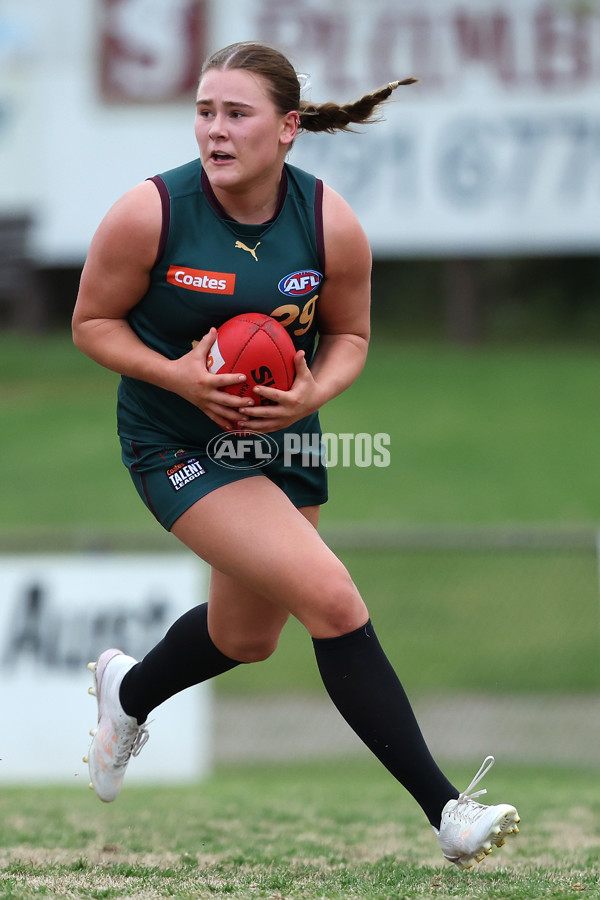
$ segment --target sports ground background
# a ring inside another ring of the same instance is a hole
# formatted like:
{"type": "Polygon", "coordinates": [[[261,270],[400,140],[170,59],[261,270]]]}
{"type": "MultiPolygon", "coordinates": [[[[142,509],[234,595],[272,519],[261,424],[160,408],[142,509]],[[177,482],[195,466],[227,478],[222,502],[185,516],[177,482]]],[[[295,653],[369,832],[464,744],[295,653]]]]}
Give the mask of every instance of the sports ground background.
{"type": "MultiPolygon", "coordinates": [[[[415,9],[379,0],[367,13],[356,3],[228,3],[226,20],[218,3],[180,2],[170,22],[185,14],[195,28],[174,30],[162,43],[139,3],[60,0],[41,11],[29,1],[0,3],[0,162],[13,176],[0,185],[0,472],[0,558],[91,553],[100,568],[111,553],[178,554],[142,508],[120,464],[114,429],[115,378],[79,355],[69,341],[69,320],[86,247],[103,210],[133,182],[191,157],[190,72],[206,49],[257,34],[280,44],[311,77],[313,99],[344,98],[383,80],[384,62],[422,77],[414,95],[400,100],[368,135],[339,136],[299,147],[294,162],[312,168],[344,191],[364,222],[374,248],[374,335],[369,362],[360,382],[323,412],[323,427],[329,434],[389,435],[390,466],[376,467],[353,455],[330,470],[332,499],[323,513],[323,534],[349,567],[366,598],[378,632],[410,694],[436,756],[471,764],[490,751],[506,761],[597,767],[600,723],[600,631],[597,536],[600,517],[598,404],[600,163],[596,96],[600,50],[594,43],[597,6],[503,2],[490,14],[479,4],[419,3],[422,43],[416,39],[415,9]],[[40,84],[56,102],[39,106],[40,84]],[[136,66],[140,48],[153,65],[136,66]],[[190,60],[188,67],[167,66],[176,57],[190,60]]],[[[225,762],[361,755],[362,748],[324,699],[307,638],[292,622],[272,660],[226,674],[215,687],[211,733],[213,758],[225,762]]],[[[3,681],[13,676],[3,661],[3,681]]]]}

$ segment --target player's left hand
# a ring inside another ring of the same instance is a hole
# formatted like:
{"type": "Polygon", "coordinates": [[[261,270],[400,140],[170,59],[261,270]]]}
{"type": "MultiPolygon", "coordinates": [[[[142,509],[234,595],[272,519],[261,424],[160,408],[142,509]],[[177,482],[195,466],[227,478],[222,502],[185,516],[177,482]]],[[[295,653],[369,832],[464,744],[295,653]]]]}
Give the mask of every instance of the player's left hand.
{"type": "Polygon", "coordinates": [[[239,430],[266,433],[286,428],[318,409],[322,404],[320,390],[306,362],[304,350],[296,353],[294,360],[296,375],[291,388],[287,392],[263,386],[253,388],[253,393],[257,395],[256,406],[244,408],[243,412],[238,421],[239,430]],[[260,401],[268,401],[268,405],[259,406],[260,401]]]}

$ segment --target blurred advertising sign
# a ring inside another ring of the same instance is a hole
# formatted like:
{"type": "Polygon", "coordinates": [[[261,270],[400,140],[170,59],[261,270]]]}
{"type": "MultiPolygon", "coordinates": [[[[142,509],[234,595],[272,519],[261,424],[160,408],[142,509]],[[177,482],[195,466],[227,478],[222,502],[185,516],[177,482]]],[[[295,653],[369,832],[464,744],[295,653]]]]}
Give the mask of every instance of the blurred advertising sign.
{"type": "MultiPolygon", "coordinates": [[[[87,766],[82,762],[90,741],[88,730],[96,725],[97,701],[87,693],[93,679],[86,666],[108,647],[117,647],[139,659],[163,636],[176,617],[206,598],[208,569],[193,557],[98,555],[0,557],[0,707],[3,716],[0,731],[0,782],[88,782],[87,766]]],[[[201,685],[175,696],[151,714],[150,741],[128,771],[127,781],[190,781],[206,773],[210,765],[210,695],[208,685],[201,685]]]]}
{"type": "Polygon", "coordinates": [[[295,145],[292,161],[317,172],[348,199],[362,221],[376,250],[390,254],[519,253],[554,251],[598,251],[600,239],[600,3],[565,0],[469,0],[371,0],[366,10],[361,0],[264,0],[256,5],[255,28],[249,28],[288,53],[301,70],[312,74],[311,100],[351,100],[389,81],[411,75],[421,79],[417,85],[398,89],[385,114],[386,122],[343,137],[305,136],[295,145]]]}
{"type": "MultiPolygon", "coordinates": [[[[345,136],[303,135],[291,152],[290,161],[315,172],[348,199],[364,226],[378,255],[460,255],[599,251],[600,240],[600,1],[590,0],[456,0],[372,0],[366,8],[363,0],[214,0],[210,5],[210,48],[258,36],[285,51],[299,71],[311,73],[308,95],[315,101],[355,99],[386,82],[412,74],[420,79],[417,85],[398,89],[382,123],[345,136]]],[[[177,64],[191,61],[190,42],[198,49],[200,42],[182,25],[194,4],[180,0],[165,13],[159,0],[103,0],[112,17],[112,31],[123,36],[110,55],[113,72],[120,72],[121,96],[141,99],[141,77],[147,78],[146,97],[151,99],[153,90],[174,94],[155,57],[156,79],[142,60],[140,41],[150,42],[160,16],[149,17],[151,7],[163,10],[161,46],[168,58],[166,20],[171,24],[170,38],[182,48],[177,64]]]]}
{"type": "Polygon", "coordinates": [[[11,177],[0,180],[0,209],[25,199],[37,220],[33,249],[38,258],[52,264],[81,264],[98,223],[114,200],[139,181],[189,160],[198,153],[193,132],[194,90],[204,56],[232,42],[260,38],[283,50],[299,72],[311,74],[305,95],[315,102],[353,100],[387,82],[410,75],[420,78],[417,85],[399,88],[384,111],[385,121],[346,135],[302,135],[290,152],[289,161],[314,172],[346,197],[364,225],[376,256],[437,256],[599,252],[600,239],[600,0],[369,0],[138,0],[5,0],[0,9],[0,44],[12,61],[0,68],[0,162],[11,177]],[[14,34],[30,49],[15,56],[14,34]],[[40,95],[55,100],[40,105],[40,95]]]}
{"type": "Polygon", "coordinates": [[[101,26],[100,35],[101,81],[103,98],[110,101],[155,102],[173,101],[183,97],[192,97],[205,51],[205,3],[200,0],[101,0],[101,26]]]}

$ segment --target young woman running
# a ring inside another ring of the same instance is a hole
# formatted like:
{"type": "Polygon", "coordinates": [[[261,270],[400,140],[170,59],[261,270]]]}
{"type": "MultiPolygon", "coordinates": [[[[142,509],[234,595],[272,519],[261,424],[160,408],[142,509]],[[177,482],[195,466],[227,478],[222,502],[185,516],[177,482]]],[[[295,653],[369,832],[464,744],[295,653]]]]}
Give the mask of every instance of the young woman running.
{"type": "Polygon", "coordinates": [[[162,641],[139,662],[117,649],[106,650],[93,665],[99,719],[88,754],[92,786],[103,802],[117,798],[130,757],[137,755],[148,737],[146,721],[150,711],[176,693],[237,666],[269,658],[290,615],[296,617],[309,633],[325,688],[343,717],[380,761],[417,801],[435,830],[445,857],[466,869],[517,830],[518,814],[512,805],[483,806],[470,793],[494,761],[489,757],[465,792],[459,793],[432,759],[401,683],[380,646],[366,606],[348,572],[317,533],[319,507],[327,498],[326,471],[322,462],[281,453],[263,468],[224,468],[209,457],[208,442],[224,431],[268,433],[281,446],[286,434],[320,435],[318,409],[351,385],[363,368],[368,346],[371,256],[366,236],[345,200],[318,179],[284,161],[299,131],[333,132],[373,120],[378,108],[402,82],[394,82],[348,106],[302,102],[299,77],[281,53],[260,43],[238,43],[214,54],[204,64],[198,88],[195,124],[199,158],[139,184],[119,199],[97,228],[84,269],[73,319],[75,345],[100,364],[119,373],[118,425],[123,457],[142,499],[160,523],[212,567],[208,603],[193,608],[172,625],[162,641]],[[270,401],[266,406],[222,391],[241,376],[210,374],[206,362],[218,325],[243,312],[263,312],[283,321],[296,346],[294,386],[286,393],[267,387],[256,388],[256,396],[270,401]],[[311,271],[304,295],[288,297],[280,289],[287,276],[311,271]],[[176,490],[168,472],[183,462],[189,475],[176,490]]]}

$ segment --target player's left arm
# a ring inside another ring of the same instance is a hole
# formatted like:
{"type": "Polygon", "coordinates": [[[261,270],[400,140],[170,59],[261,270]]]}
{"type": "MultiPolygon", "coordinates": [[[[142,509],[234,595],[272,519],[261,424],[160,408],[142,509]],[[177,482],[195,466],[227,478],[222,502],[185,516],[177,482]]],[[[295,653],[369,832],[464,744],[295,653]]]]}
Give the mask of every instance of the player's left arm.
{"type": "Polygon", "coordinates": [[[370,334],[370,302],[372,258],[368,240],[354,213],[344,199],[331,189],[324,188],[323,209],[327,274],[317,305],[319,343],[310,371],[320,390],[319,408],[349,387],[358,376],[365,364],[370,334]]]}
{"type": "Polygon", "coordinates": [[[264,387],[254,389],[257,393],[275,402],[277,406],[257,407],[245,411],[256,429],[267,431],[283,428],[318,409],[348,388],[362,371],[366,358],[370,332],[370,298],[371,252],[367,238],[354,213],[344,199],[330,188],[324,187],[323,212],[326,263],[326,275],[317,303],[319,342],[310,370],[307,365],[303,351],[298,352],[295,359],[296,377],[292,387],[287,393],[264,387]]]}

